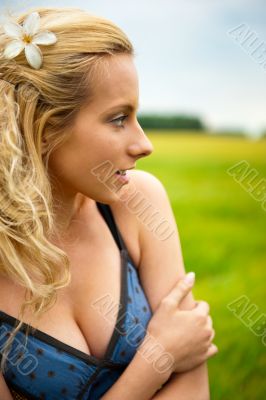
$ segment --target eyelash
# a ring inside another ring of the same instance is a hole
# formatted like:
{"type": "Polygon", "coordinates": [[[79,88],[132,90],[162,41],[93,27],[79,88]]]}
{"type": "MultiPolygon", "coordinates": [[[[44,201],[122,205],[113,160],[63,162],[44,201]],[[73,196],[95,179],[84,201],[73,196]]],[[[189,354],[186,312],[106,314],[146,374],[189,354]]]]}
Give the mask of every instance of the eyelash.
{"type": "MultiPolygon", "coordinates": [[[[124,116],[120,116],[120,117],[113,120],[110,122],[122,121],[122,122],[129,116],[127,115],[122,115],[124,116]]],[[[123,125],[116,125],[120,128],[122,128],[125,126],[123,125]]]]}

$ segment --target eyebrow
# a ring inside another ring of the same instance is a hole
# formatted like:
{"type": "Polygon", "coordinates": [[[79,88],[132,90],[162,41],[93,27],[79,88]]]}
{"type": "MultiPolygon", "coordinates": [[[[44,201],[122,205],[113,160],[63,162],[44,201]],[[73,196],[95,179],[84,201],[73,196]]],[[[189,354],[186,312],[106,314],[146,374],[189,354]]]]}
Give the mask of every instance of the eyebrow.
{"type": "Polygon", "coordinates": [[[136,108],[131,104],[120,104],[112,107],[105,111],[105,113],[109,113],[114,112],[117,110],[119,110],[123,109],[125,111],[132,112],[139,108],[140,104],[138,103],[136,108]]]}

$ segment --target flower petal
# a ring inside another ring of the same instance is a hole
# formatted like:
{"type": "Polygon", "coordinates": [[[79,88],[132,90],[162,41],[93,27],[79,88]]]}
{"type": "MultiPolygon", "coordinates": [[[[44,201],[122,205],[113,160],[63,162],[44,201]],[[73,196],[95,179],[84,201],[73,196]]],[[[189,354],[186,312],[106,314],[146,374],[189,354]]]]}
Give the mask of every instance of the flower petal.
{"type": "Polygon", "coordinates": [[[31,43],[32,44],[27,44],[25,47],[25,54],[28,62],[33,68],[38,69],[40,68],[42,64],[43,58],[42,54],[40,50],[35,44],[31,43]]]}
{"type": "Polygon", "coordinates": [[[17,38],[22,38],[23,34],[23,27],[16,23],[11,21],[8,21],[3,24],[3,28],[6,34],[7,35],[12,38],[19,39],[17,38]]]}
{"type": "Polygon", "coordinates": [[[19,40],[13,40],[5,46],[4,53],[3,53],[5,58],[11,59],[15,57],[24,49],[25,45],[23,41],[19,40]]]}
{"type": "Polygon", "coordinates": [[[47,31],[44,31],[37,34],[33,37],[32,43],[40,45],[49,45],[53,44],[57,42],[57,38],[55,34],[51,32],[47,31]]]}
{"type": "Polygon", "coordinates": [[[29,15],[28,15],[24,21],[23,25],[23,29],[26,34],[32,36],[36,34],[40,27],[40,17],[38,12],[34,12],[29,15]]]}

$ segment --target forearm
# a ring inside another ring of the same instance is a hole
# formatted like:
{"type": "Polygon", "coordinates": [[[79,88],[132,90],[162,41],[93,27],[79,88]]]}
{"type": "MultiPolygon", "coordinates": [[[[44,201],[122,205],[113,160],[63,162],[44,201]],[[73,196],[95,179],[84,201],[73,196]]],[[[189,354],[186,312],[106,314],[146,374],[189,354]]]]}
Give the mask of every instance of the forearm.
{"type": "Polygon", "coordinates": [[[152,397],[170,377],[171,373],[170,371],[164,373],[157,371],[153,364],[147,361],[143,355],[142,349],[141,345],[133,359],[120,377],[111,388],[100,400],[115,400],[119,399],[128,400],[150,400],[152,397]]]}
{"type": "Polygon", "coordinates": [[[204,363],[190,371],[178,374],[173,373],[167,383],[152,398],[152,400],[171,400],[175,399],[182,400],[210,400],[209,385],[207,363],[204,363]]]}

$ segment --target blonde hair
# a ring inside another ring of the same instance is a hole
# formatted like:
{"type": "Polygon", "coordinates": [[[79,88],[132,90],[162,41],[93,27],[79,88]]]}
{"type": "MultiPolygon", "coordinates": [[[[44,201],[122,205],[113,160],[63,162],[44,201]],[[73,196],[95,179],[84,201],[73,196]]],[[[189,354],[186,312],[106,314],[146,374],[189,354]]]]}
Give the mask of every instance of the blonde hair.
{"type": "MultiPolygon", "coordinates": [[[[69,259],[65,252],[50,242],[48,238],[53,234],[57,234],[51,186],[51,178],[48,174],[48,164],[50,153],[67,139],[64,129],[72,123],[77,112],[93,98],[93,89],[107,58],[119,53],[134,54],[133,46],[123,31],[110,21],[77,8],[42,8],[36,7],[13,19],[18,23],[22,23],[26,16],[36,10],[41,18],[41,30],[48,30],[54,32],[58,39],[55,45],[41,46],[43,57],[43,66],[37,71],[29,66],[23,52],[12,60],[6,60],[0,55],[0,236],[0,273],[25,288],[25,296],[18,315],[19,323],[6,343],[6,350],[11,344],[12,340],[22,324],[26,308],[30,307],[34,316],[38,318],[56,303],[58,289],[68,286],[71,280],[69,259]]],[[[1,51],[10,39],[0,30],[0,45],[1,51]]],[[[5,357],[2,356],[1,369],[4,370],[5,357]]]]}

